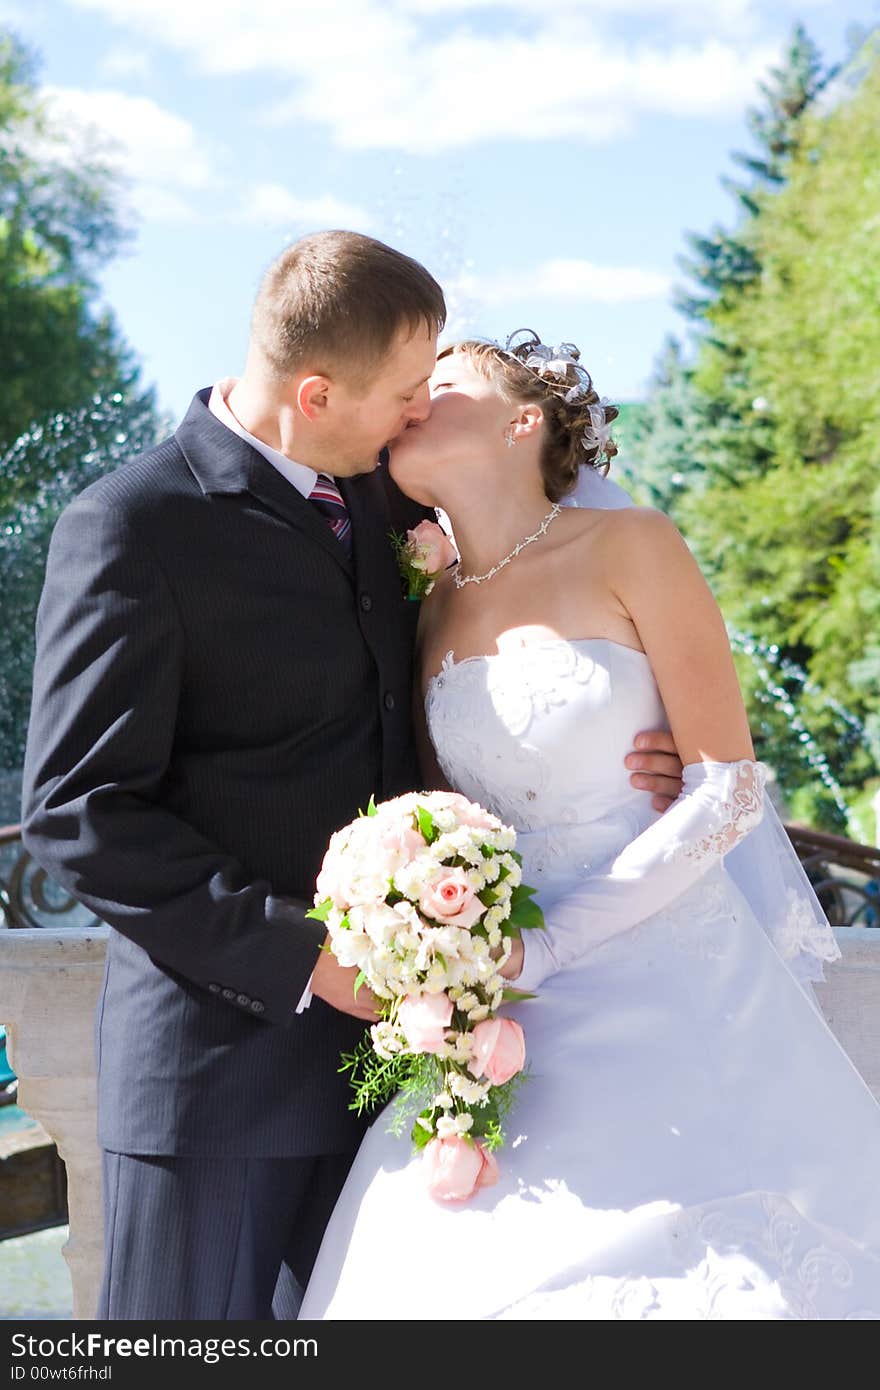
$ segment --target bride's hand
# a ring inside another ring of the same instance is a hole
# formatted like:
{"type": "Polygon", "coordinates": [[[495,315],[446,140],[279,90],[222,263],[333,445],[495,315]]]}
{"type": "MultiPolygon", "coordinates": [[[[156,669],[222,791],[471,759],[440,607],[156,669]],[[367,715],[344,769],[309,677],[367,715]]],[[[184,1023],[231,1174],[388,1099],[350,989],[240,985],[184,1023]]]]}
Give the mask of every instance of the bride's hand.
{"type": "Polygon", "coordinates": [[[499,969],[498,974],[505,979],[513,981],[521,974],[524,958],[524,948],[521,938],[513,937],[511,944],[511,953],[504,966],[499,969]]]}

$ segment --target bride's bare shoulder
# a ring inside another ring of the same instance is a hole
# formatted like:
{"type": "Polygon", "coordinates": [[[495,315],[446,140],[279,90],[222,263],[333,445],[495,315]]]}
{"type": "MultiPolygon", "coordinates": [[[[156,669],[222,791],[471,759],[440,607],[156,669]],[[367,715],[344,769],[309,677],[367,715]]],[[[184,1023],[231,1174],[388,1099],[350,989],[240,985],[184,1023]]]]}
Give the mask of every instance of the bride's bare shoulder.
{"type": "Polygon", "coordinates": [[[576,540],[590,536],[594,542],[621,550],[628,555],[633,548],[662,549],[677,543],[684,544],[681,535],[674,523],[666,514],[654,508],[634,505],[630,507],[615,509],[579,508],[570,510],[569,539],[576,540]]]}

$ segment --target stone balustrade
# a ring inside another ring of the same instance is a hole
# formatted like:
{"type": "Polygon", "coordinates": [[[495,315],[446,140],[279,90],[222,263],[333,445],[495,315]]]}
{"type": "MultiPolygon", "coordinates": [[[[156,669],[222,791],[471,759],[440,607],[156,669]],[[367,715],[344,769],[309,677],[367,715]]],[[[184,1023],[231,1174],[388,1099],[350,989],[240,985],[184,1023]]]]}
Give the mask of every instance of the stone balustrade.
{"type": "MultiPolygon", "coordinates": [[[[67,1167],[70,1237],[64,1251],[72,1277],[74,1319],[94,1317],[102,1264],[102,1216],[100,1196],[100,1155],[96,1144],[95,1077],[93,1038],[94,1010],[102,975],[107,928],[63,930],[32,929],[0,930],[0,1019],[8,1028],[10,1061],[19,1078],[19,1103],[39,1122],[55,1142],[67,1167]]],[[[841,927],[835,931],[843,953],[841,960],[827,969],[827,983],[816,988],[819,1001],[830,1026],[880,1101],[880,930],[841,927]]]]}
{"type": "Polygon", "coordinates": [[[7,1028],[7,1056],[18,1078],[18,1102],[43,1128],[54,1142],[66,1167],[70,1235],[64,1249],[72,1280],[74,1319],[94,1318],[100,1282],[103,1252],[100,1156],[96,1141],[96,1089],[94,1043],[94,1013],[102,977],[108,927],[56,929],[0,929],[0,1019],[7,1028]]]}

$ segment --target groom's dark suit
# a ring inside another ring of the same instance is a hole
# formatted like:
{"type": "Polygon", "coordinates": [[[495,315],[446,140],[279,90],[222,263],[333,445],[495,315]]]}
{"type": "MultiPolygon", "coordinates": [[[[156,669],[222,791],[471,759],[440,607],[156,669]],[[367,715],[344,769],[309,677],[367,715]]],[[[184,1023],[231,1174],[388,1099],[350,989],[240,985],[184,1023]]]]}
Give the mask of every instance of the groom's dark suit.
{"type": "MultiPolygon", "coordinates": [[[[315,999],[301,1015],[294,1011],[316,961],[325,928],[305,916],[328,837],[368,803],[418,785],[410,719],[412,645],[418,605],[405,602],[388,534],[416,524],[425,512],[400,494],[385,470],[339,482],[354,525],[354,560],[350,563],[323,516],[259,454],[210,414],[203,390],[173,437],[88,488],[62,515],[53,537],[39,614],[33,705],[25,767],[24,840],[33,857],[112,927],[98,1012],[99,1140],[112,1154],[167,1157],[240,1162],[352,1153],[361,1136],[337,1062],[364,1026],[315,999]]],[[[236,1219],[234,1211],[214,1211],[212,1229],[189,1233],[206,1257],[236,1219]]],[[[127,1200],[117,1172],[109,1202],[127,1200]]],[[[145,1254],[143,1278],[163,1278],[145,1254]]]]}

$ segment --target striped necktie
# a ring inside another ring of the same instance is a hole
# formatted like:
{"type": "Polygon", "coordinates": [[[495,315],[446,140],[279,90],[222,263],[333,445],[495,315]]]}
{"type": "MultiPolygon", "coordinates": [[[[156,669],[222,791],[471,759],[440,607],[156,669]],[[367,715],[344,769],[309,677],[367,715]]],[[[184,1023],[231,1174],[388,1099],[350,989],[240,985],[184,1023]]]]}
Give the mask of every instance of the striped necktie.
{"type": "Polygon", "coordinates": [[[333,479],[328,475],[322,472],[317,475],[316,482],[308,498],[325,517],[349,559],[352,557],[352,529],[350,515],[340,492],[333,479]]]}

